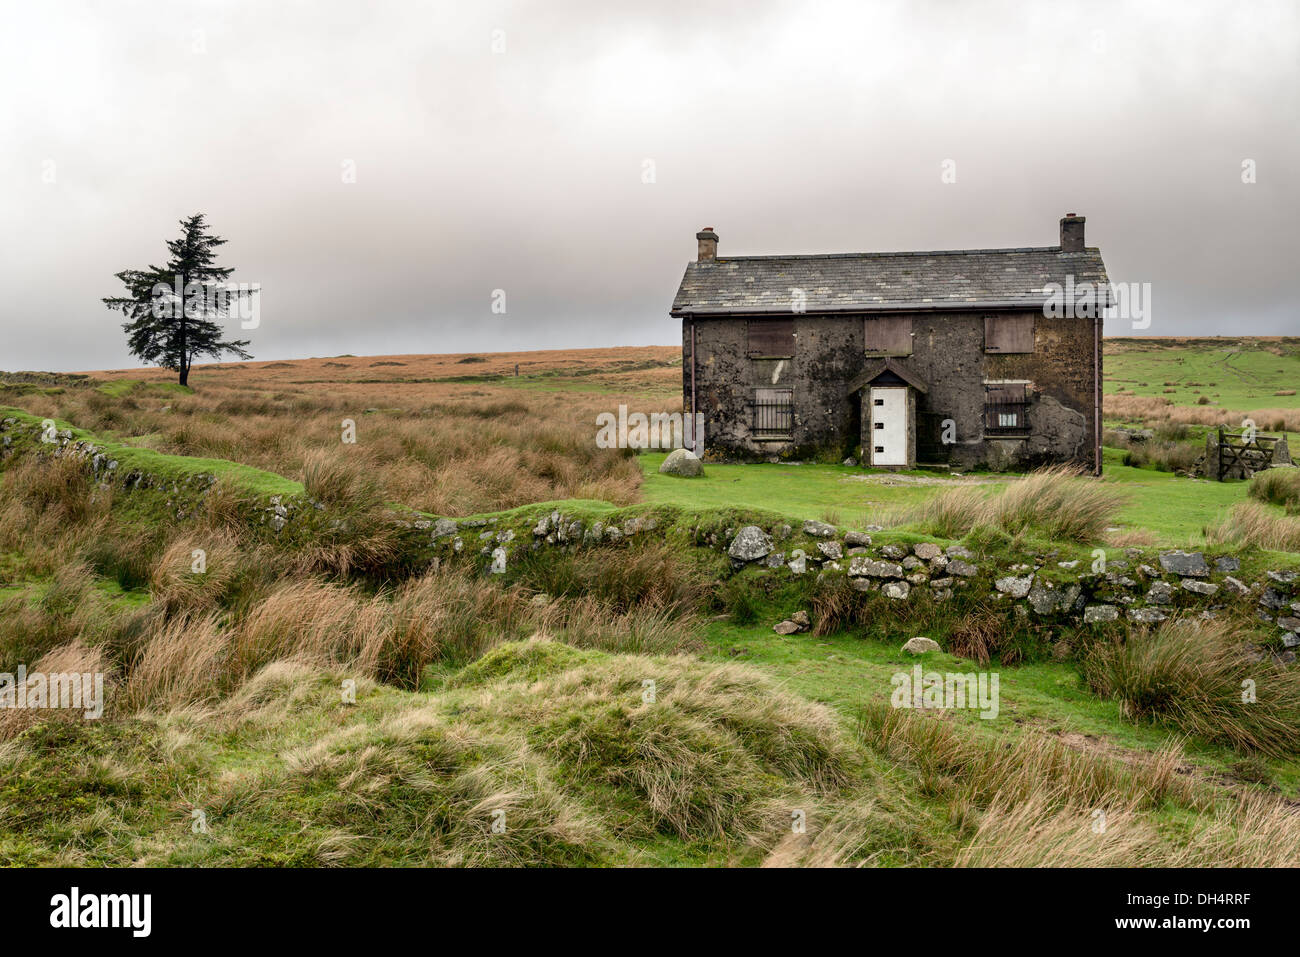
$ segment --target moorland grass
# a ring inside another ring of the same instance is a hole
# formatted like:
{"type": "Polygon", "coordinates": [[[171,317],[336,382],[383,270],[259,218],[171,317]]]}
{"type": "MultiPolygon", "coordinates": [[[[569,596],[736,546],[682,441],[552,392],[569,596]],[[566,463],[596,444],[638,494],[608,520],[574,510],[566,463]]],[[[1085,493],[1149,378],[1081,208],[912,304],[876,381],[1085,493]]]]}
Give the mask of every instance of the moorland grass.
{"type": "Polygon", "coordinates": [[[992,494],[981,488],[960,488],[943,491],[899,516],[901,521],[943,538],[959,538],[981,526],[999,529],[1011,535],[1032,533],[1047,539],[1087,544],[1097,541],[1125,503],[1124,492],[1112,485],[1085,478],[1077,468],[1056,466],[1036,471],[1013,481],[992,494]]]}
{"type": "Polygon", "coordinates": [[[1249,654],[1239,623],[1229,620],[1173,619],[1148,632],[1134,630],[1122,641],[1096,643],[1081,662],[1082,674],[1096,693],[1119,701],[1126,716],[1135,721],[1160,722],[1185,734],[1274,757],[1296,754],[1300,747],[1294,731],[1300,721],[1300,673],[1267,656],[1249,654]]]}

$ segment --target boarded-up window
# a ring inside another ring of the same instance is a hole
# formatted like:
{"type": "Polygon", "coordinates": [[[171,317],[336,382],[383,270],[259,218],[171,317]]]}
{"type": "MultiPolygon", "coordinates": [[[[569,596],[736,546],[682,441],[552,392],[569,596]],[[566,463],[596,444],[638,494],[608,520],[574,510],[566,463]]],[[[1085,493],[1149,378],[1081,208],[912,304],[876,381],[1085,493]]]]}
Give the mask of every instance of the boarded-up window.
{"type": "Polygon", "coordinates": [[[864,319],[865,353],[873,355],[898,356],[911,355],[913,351],[912,342],[912,321],[910,317],[882,317],[864,319]]]}
{"type": "Polygon", "coordinates": [[[1029,430],[1027,417],[1028,407],[1027,385],[1023,383],[987,383],[985,387],[986,396],[985,407],[985,432],[993,434],[1026,434],[1029,430]]]}
{"type": "Polygon", "coordinates": [[[1032,353],[1034,349],[1034,315],[1009,315],[1007,316],[985,316],[985,350],[989,353],[1032,353]]]}
{"type": "Polygon", "coordinates": [[[789,389],[756,389],[755,393],[754,408],[754,432],[756,436],[781,437],[789,436],[793,427],[793,391],[789,389]]]}
{"type": "Polygon", "coordinates": [[[781,319],[756,319],[748,321],[748,356],[753,357],[771,357],[792,358],[795,353],[794,320],[789,318],[781,319]]]}

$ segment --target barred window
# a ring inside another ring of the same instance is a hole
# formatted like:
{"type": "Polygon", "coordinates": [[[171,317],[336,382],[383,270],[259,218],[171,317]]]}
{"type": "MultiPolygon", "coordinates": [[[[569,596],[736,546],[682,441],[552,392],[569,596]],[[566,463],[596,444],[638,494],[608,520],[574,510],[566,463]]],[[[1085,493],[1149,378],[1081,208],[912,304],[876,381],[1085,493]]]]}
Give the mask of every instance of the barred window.
{"type": "Polygon", "coordinates": [[[1027,417],[1028,407],[1027,383],[996,383],[985,385],[986,396],[985,407],[985,431],[989,434],[1004,434],[1009,435],[1026,434],[1030,431],[1027,417]]]}
{"type": "Polygon", "coordinates": [[[789,437],[793,428],[793,389],[755,389],[754,408],[754,434],[759,437],[789,437]]]}

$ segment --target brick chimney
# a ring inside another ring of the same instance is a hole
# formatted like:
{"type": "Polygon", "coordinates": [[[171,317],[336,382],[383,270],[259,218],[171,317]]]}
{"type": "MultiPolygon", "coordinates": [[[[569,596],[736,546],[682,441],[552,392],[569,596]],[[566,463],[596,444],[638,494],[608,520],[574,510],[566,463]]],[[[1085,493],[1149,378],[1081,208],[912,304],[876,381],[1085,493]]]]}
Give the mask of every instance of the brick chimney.
{"type": "Polygon", "coordinates": [[[716,259],[718,239],[718,235],[713,231],[713,227],[709,226],[698,232],[696,236],[698,243],[698,255],[697,259],[699,262],[712,261],[716,259]]]}
{"type": "Polygon", "coordinates": [[[1086,218],[1071,212],[1060,220],[1060,248],[1062,252],[1083,252],[1085,247],[1084,229],[1086,218]]]}

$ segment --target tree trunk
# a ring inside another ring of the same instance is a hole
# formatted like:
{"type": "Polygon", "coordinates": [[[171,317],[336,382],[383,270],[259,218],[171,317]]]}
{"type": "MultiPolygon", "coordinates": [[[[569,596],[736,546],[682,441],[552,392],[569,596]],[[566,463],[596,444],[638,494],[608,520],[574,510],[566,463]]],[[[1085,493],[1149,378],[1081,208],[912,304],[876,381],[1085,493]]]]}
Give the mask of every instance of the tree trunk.
{"type": "Polygon", "coordinates": [[[180,337],[180,375],[179,384],[183,387],[187,386],[188,375],[190,362],[187,336],[186,315],[187,278],[186,273],[181,272],[181,304],[179,331],[180,337]]]}

